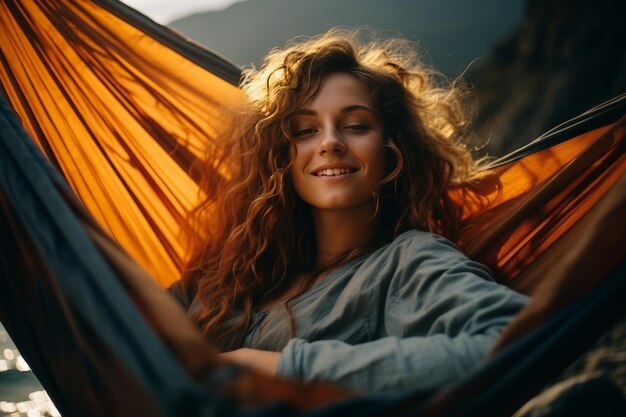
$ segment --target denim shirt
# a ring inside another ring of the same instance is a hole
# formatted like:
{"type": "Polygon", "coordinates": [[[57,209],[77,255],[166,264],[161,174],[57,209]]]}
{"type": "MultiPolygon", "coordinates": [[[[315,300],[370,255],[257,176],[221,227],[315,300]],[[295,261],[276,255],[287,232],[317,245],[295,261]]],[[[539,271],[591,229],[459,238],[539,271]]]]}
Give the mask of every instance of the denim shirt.
{"type": "MultiPolygon", "coordinates": [[[[504,327],[526,302],[526,297],[494,282],[488,269],[483,265],[468,259],[454,244],[438,235],[412,229],[402,234],[389,244],[366,256],[354,260],[337,268],[303,294],[289,302],[295,328],[292,336],[289,317],[284,305],[277,305],[266,311],[257,312],[246,332],[242,346],[225,346],[226,350],[244,347],[281,352],[277,373],[281,376],[307,381],[328,381],[364,393],[379,393],[388,391],[437,389],[460,378],[478,366],[504,327]]],[[[174,290],[174,294],[193,315],[200,306],[197,297],[174,290]]]]}

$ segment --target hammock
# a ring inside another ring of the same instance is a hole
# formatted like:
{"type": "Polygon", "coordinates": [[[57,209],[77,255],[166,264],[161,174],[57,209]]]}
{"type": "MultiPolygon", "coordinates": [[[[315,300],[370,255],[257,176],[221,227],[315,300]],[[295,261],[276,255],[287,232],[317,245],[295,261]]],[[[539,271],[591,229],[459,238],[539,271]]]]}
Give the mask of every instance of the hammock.
{"type": "Polygon", "coordinates": [[[468,255],[489,265],[500,281],[539,300],[520,314],[501,338],[498,353],[467,379],[440,392],[346,399],[342,391],[326,385],[305,385],[262,376],[216,362],[211,349],[175,303],[162,289],[178,279],[185,254],[180,241],[181,224],[200,194],[194,165],[207,143],[219,153],[218,133],[228,124],[224,107],[243,99],[236,85],[239,68],[115,1],[6,1],[0,4],[0,80],[7,103],[2,102],[0,124],[0,319],[63,415],[241,415],[299,415],[306,409],[313,415],[509,415],[624,315],[626,240],[623,221],[626,210],[626,142],[626,96],[620,96],[563,125],[494,164],[480,181],[449,190],[463,218],[454,239],[468,255]],[[258,406],[254,410],[236,405],[241,401],[258,406]]]}

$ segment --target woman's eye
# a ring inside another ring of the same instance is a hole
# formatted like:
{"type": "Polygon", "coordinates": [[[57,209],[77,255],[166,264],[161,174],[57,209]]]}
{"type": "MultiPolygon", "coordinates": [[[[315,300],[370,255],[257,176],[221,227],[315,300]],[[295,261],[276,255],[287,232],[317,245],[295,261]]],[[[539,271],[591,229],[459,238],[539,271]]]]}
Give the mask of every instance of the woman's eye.
{"type": "Polygon", "coordinates": [[[310,135],[315,133],[316,131],[316,129],[312,128],[301,128],[303,129],[299,129],[295,130],[294,135],[296,137],[301,137],[310,135]]]}
{"type": "Polygon", "coordinates": [[[369,126],[362,124],[352,124],[344,127],[344,129],[345,129],[358,132],[364,132],[369,130],[370,129],[369,126]]]}

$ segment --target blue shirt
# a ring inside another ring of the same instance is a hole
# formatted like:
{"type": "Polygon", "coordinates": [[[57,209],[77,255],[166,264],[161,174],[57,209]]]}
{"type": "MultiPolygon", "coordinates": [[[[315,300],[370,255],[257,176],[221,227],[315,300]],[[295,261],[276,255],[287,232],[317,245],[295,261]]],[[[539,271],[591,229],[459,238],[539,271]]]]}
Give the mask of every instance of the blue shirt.
{"type": "MultiPolygon", "coordinates": [[[[280,376],[308,381],[328,381],[364,393],[379,393],[387,391],[437,389],[456,380],[477,367],[504,327],[526,302],[526,297],[494,282],[488,269],[483,265],[469,259],[453,244],[440,236],[413,229],[402,234],[389,244],[368,255],[354,260],[334,270],[305,293],[289,302],[296,327],[292,339],[289,317],[284,305],[277,305],[267,311],[257,312],[241,346],[226,346],[226,350],[243,347],[282,352],[277,370],[280,376]]],[[[175,293],[192,315],[201,306],[197,297],[175,293]]]]}

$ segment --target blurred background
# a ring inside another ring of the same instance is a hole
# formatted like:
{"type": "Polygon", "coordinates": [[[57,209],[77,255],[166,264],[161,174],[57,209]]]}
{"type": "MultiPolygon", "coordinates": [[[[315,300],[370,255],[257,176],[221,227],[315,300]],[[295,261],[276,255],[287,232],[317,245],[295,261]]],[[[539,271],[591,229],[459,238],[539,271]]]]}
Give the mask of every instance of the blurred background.
{"type": "MultiPolygon", "coordinates": [[[[128,0],[124,2],[160,23],[165,24],[240,66],[259,65],[262,58],[272,47],[281,46],[294,36],[319,34],[334,26],[349,27],[366,26],[376,30],[383,36],[402,36],[416,42],[426,63],[453,79],[461,75],[471,87],[471,103],[476,109],[474,130],[478,138],[488,142],[484,151],[493,156],[500,156],[530,141],[546,130],[598,104],[626,91],[626,3],[620,0],[413,0],[128,0]]],[[[59,415],[5,331],[0,324],[0,416],[55,416],[59,415]]]]}

